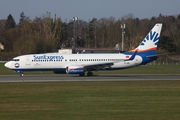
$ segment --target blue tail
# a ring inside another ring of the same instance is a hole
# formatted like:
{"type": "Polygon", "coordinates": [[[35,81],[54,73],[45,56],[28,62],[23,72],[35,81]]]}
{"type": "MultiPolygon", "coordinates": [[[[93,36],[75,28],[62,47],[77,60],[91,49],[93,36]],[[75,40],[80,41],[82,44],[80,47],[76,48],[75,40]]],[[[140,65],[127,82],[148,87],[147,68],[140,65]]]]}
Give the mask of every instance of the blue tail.
{"type": "Polygon", "coordinates": [[[143,60],[142,63],[143,64],[147,64],[147,63],[157,59],[156,50],[157,52],[157,47],[159,40],[160,35],[162,27],[162,23],[157,23],[146,36],[139,45],[136,49],[128,51],[129,52],[124,52],[124,54],[131,54],[133,53],[138,49],[137,55],[141,56],[143,60]],[[151,56],[153,57],[148,57],[151,56]]]}

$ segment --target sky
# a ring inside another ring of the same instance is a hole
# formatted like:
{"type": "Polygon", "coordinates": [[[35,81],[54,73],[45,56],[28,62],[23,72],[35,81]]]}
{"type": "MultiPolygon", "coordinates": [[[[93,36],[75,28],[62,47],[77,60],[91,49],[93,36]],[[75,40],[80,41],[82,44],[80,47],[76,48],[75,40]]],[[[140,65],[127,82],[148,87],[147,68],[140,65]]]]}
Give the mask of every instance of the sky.
{"type": "Polygon", "coordinates": [[[101,19],[99,18],[104,18],[115,17],[115,19],[120,19],[125,16],[131,14],[134,18],[138,18],[142,19],[145,18],[158,17],[160,13],[163,15],[179,15],[180,13],[180,0],[0,0],[0,19],[8,19],[6,18],[10,13],[18,24],[19,21],[21,11],[22,12],[32,20],[36,17],[40,17],[47,12],[50,12],[52,18],[56,14],[57,17],[60,17],[62,21],[68,21],[72,20],[73,17],[77,17],[82,20],[89,21],[93,19],[94,18],[101,19]]]}

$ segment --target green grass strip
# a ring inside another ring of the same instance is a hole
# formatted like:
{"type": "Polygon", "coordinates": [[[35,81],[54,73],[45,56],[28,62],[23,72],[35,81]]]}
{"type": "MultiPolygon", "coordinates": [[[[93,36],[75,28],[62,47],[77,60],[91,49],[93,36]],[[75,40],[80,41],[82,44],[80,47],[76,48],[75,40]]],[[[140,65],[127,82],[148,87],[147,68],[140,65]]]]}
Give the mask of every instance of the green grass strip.
{"type": "Polygon", "coordinates": [[[126,82],[70,82],[48,83],[0,83],[0,119],[3,120],[57,120],[121,120],[175,120],[179,120],[180,116],[180,81],[130,81],[126,82]]]}

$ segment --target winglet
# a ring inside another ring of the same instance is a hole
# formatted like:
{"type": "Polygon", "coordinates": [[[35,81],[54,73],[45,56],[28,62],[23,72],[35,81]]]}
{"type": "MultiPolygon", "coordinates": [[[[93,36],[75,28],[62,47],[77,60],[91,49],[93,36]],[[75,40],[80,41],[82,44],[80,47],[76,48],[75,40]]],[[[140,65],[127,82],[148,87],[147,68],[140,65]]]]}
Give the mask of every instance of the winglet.
{"type": "Polygon", "coordinates": [[[138,50],[137,48],[130,58],[125,61],[133,60],[135,57],[138,51],[138,50]]]}

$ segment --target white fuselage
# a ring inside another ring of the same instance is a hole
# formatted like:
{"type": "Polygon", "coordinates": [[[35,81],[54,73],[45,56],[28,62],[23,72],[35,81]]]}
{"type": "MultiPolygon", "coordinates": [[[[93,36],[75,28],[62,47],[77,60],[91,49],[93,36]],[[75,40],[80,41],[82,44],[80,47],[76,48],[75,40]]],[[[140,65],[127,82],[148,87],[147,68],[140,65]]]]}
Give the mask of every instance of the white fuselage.
{"type": "Polygon", "coordinates": [[[18,72],[18,70],[29,71],[33,70],[34,71],[40,71],[47,70],[51,71],[65,69],[69,66],[82,66],[91,65],[91,66],[105,63],[113,62],[113,65],[109,66],[110,67],[106,66],[105,69],[109,70],[120,69],[128,68],[140,65],[142,61],[142,60],[141,56],[137,55],[135,57],[133,60],[125,61],[123,60],[130,58],[131,56],[132,55],[118,54],[57,54],[59,53],[55,54],[54,53],[52,54],[38,54],[24,55],[16,57],[12,60],[6,63],[5,66],[18,72]]]}

